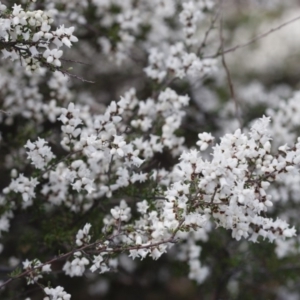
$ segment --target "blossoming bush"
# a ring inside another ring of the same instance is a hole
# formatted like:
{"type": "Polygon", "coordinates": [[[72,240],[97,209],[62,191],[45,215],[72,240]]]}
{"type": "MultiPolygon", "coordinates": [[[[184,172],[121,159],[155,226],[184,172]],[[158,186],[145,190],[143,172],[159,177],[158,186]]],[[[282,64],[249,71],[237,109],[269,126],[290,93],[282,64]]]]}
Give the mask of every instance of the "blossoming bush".
{"type": "Polygon", "coordinates": [[[198,284],[201,296],[228,297],[250,296],[263,284],[276,283],[260,292],[267,297],[285,295],[287,286],[292,290],[297,290],[292,281],[298,241],[296,231],[300,183],[299,92],[292,93],[290,88],[265,91],[261,84],[234,86],[225,54],[236,49],[226,50],[225,37],[231,31],[226,26],[226,5],[210,0],[179,1],[175,0],[133,1],[116,0],[100,1],[24,1],[19,4],[0,3],[0,48],[2,53],[0,85],[1,176],[0,212],[2,297],[9,299],[92,299],[119,281],[135,287],[150,287],[157,279],[148,279],[146,284],[136,276],[155,267],[160,283],[175,280],[170,273],[179,273],[198,284]],[[272,273],[292,269],[284,278],[270,276],[259,282],[255,282],[267,272],[272,273]],[[73,282],[81,283],[82,289],[74,288],[73,282]]]}

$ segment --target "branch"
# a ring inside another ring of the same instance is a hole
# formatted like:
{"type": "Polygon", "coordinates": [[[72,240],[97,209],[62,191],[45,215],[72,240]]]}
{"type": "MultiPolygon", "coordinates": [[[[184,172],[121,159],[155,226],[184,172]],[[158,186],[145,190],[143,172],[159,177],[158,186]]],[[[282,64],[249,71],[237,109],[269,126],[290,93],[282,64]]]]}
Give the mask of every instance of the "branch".
{"type": "MultiPolygon", "coordinates": [[[[92,247],[103,244],[103,241],[97,241],[90,244],[85,245],[81,247],[74,249],[67,253],[54,258],[40,265],[27,270],[16,276],[10,278],[0,285],[0,290],[7,285],[13,281],[13,280],[28,276],[36,271],[40,270],[44,266],[66,258],[67,258],[76,252],[85,250],[92,247]]],[[[183,217],[180,221],[177,227],[174,231],[170,238],[157,242],[148,244],[131,246],[126,247],[118,246],[113,249],[109,249],[105,246],[94,251],[97,253],[105,252],[106,253],[120,253],[125,251],[151,248],[158,246],[162,244],[171,243],[177,243],[174,239],[178,231],[179,231],[185,220],[183,217]]],[[[111,239],[120,234],[115,235],[108,238],[111,239]]],[[[88,253],[94,253],[92,251],[88,253]]]]}
{"type": "Polygon", "coordinates": [[[242,48],[246,47],[255,42],[265,37],[274,32],[279,30],[284,27],[298,20],[300,20],[300,16],[297,17],[292,19],[284,23],[265,32],[256,36],[252,39],[242,44],[239,44],[235,46],[234,47],[219,51],[213,55],[207,56],[203,58],[215,58],[221,55],[227,54],[228,53],[233,52],[241,48],[242,48]]]}
{"type": "MultiPolygon", "coordinates": [[[[225,57],[224,47],[223,27],[223,18],[221,14],[220,21],[220,28],[219,32],[220,36],[220,43],[222,58],[222,64],[226,72],[227,79],[229,87],[231,97],[234,102],[235,108],[235,115],[240,124],[240,128],[242,128],[242,121],[239,115],[239,104],[235,95],[234,87],[229,69],[226,63],[225,57]]],[[[220,7],[221,5],[222,0],[220,2],[220,7]]]]}
{"type": "Polygon", "coordinates": [[[218,11],[211,20],[210,23],[210,25],[206,31],[203,39],[202,42],[199,47],[196,53],[198,57],[201,53],[202,47],[203,49],[206,45],[208,37],[212,29],[214,29],[214,26],[217,20],[219,15],[219,11],[218,11]]]}
{"type": "Polygon", "coordinates": [[[69,59],[60,58],[61,61],[70,62],[74,63],[81,64],[89,66],[93,65],[91,64],[75,60],[69,59]]]}
{"type": "Polygon", "coordinates": [[[69,72],[68,71],[61,68],[57,68],[57,71],[61,72],[63,75],[67,75],[68,76],[79,80],[83,82],[92,83],[96,83],[93,81],[87,80],[83,78],[82,77],[75,74],[73,74],[69,72]]]}
{"type": "Polygon", "coordinates": [[[12,114],[10,112],[6,112],[6,111],[0,109],[0,112],[9,116],[10,115],[12,114]]]}

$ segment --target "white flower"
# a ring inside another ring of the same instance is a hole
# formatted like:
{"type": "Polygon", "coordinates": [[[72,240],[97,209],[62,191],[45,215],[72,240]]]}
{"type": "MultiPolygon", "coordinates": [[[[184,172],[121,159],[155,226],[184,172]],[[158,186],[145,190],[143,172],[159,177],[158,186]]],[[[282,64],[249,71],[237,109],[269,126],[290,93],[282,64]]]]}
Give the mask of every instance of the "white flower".
{"type": "Polygon", "coordinates": [[[149,207],[148,202],[145,200],[141,201],[143,202],[138,202],[137,205],[137,209],[139,213],[144,214],[146,213],[149,207]]]}
{"type": "Polygon", "coordinates": [[[112,209],[110,211],[114,219],[119,220],[126,222],[131,218],[131,211],[130,207],[128,207],[126,202],[123,200],[121,200],[120,205],[121,206],[116,206],[112,209]]]}
{"type": "MultiPolygon", "coordinates": [[[[55,287],[57,288],[47,288],[49,287],[44,288],[44,291],[46,295],[50,296],[50,298],[52,300],[69,300],[71,299],[71,295],[65,292],[63,287],[59,286],[55,287]]],[[[48,297],[45,297],[44,300],[47,299],[49,299],[48,297]]]]}
{"type": "Polygon", "coordinates": [[[44,169],[51,160],[55,157],[51,150],[50,146],[46,146],[47,142],[44,139],[38,138],[37,142],[32,143],[29,139],[25,145],[25,148],[28,148],[29,150],[27,153],[29,159],[30,159],[37,169],[44,169]]]}
{"type": "Polygon", "coordinates": [[[201,151],[205,151],[208,147],[210,143],[211,144],[213,142],[214,138],[210,133],[203,132],[205,133],[198,134],[198,136],[200,140],[196,143],[200,148],[201,151]]]}
{"type": "Polygon", "coordinates": [[[88,224],[85,224],[84,228],[79,230],[76,236],[76,243],[78,246],[82,246],[84,242],[85,243],[88,243],[90,241],[91,237],[89,234],[90,228],[91,228],[91,224],[87,223],[88,224]]]}

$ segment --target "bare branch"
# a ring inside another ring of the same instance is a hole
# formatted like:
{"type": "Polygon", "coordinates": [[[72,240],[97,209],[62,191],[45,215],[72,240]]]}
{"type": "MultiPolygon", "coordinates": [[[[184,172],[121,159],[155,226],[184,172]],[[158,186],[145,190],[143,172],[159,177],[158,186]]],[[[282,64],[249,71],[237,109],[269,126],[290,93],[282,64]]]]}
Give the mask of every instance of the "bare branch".
{"type": "Polygon", "coordinates": [[[75,60],[69,59],[60,58],[61,61],[70,62],[74,63],[81,64],[89,66],[91,66],[91,64],[75,60]]]}
{"type": "Polygon", "coordinates": [[[10,114],[11,116],[11,113],[0,109],[0,112],[9,116],[10,114]]]}
{"type": "Polygon", "coordinates": [[[82,77],[75,74],[73,74],[64,69],[60,68],[58,68],[57,71],[61,72],[61,73],[70,77],[75,78],[83,82],[92,83],[96,83],[93,81],[87,80],[83,78],[82,77]]]}
{"type": "Polygon", "coordinates": [[[284,23],[265,32],[256,36],[252,39],[242,44],[239,44],[233,47],[223,50],[219,50],[213,55],[207,56],[203,58],[215,58],[221,55],[236,51],[237,50],[246,47],[255,42],[265,37],[274,32],[279,30],[284,27],[296,21],[300,20],[300,16],[297,17],[292,19],[284,23]]]}
{"type": "Polygon", "coordinates": [[[206,31],[203,39],[197,51],[197,55],[198,57],[201,53],[201,50],[206,46],[207,40],[209,35],[212,30],[213,28],[214,30],[214,26],[219,16],[219,11],[217,11],[211,20],[210,25],[206,31]]]}
{"type": "MultiPolygon", "coordinates": [[[[242,121],[239,114],[239,104],[236,97],[234,88],[230,72],[228,67],[226,63],[224,49],[223,51],[224,47],[223,26],[223,19],[222,14],[221,12],[220,23],[220,27],[219,31],[220,37],[220,42],[222,58],[222,64],[225,70],[227,78],[229,88],[231,97],[234,102],[235,108],[235,115],[240,124],[240,128],[242,128],[242,121]]],[[[220,7],[222,3],[221,2],[223,1],[220,1],[220,7]]]]}

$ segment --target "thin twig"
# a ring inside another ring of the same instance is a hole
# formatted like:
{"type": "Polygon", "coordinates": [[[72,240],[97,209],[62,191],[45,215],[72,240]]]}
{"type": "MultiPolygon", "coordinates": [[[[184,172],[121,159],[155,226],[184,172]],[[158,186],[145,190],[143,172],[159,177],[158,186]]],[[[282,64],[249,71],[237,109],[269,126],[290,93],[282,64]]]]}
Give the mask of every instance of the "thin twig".
{"type": "Polygon", "coordinates": [[[76,78],[77,79],[83,82],[92,83],[96,83],[93,81],[87,80],[75,74],[73,74],[61,68],[57,68],[57,71],[61,72],[61,73],[70,77],[76,78]]]}
{"type": "Polygon", "coordinates": [[[292,19],[286,22],[263,33],[256,36],[250,40],[242,44],[239,44],[233,47],[223,50],[219,51],[219,50],[213,55],[207,56],[203,58],[215,58],[221,55],[227,54],[228,53],[233,52],[241,48],[242,48],[246,47],[255,42],[265,37],[274,32],[279,30],[284,27],[298,20],[300,20],[300,16],[297,17],[292,19]]]}
{"type": "MultiPolygon", "coordinates": [[[[220,28],[219,32],[220,36],[220,42],[222,58],[222,64],[225,70],[227,78],[229,88],[231,97],[234,102],[235,108],[235,115],[240,124],[240,128],[242,128],[242,121],[239,115],[239,104],[235,95],[234,87],[229,69],[226,63],[224,52],[224,46],[223,27],[223,19],[222,14],[221,12],[220,21],[220,28]]],[[[220,2],[220,6],[221,8],[222,0],[220,2]]]]}
{"type": "Polygon", "coordinates": [[[6,111],[0,109],[0,112],[6,114],[7,115],[11,115],[11,113],[10,112],[6,112],[6,111]]]}
{"type": "Polygon", "coordinates": [[[75,60],[69,59],[60,58],[61,61],[70,62],[74,63],[81,64],[89,66],[93,65],[91,64],[75,60]]]}
{"type": "MultiPolygon", "coordinates": [[[[16,276],[10,278],[0,285],[0,290],[14,280],[17,279],[28,276],[36,271],[41,269],[44,266],[50,264],[50,265],[54,262],[67,258],[76,252],[84,250],[99,245],[103,244],[103,241],[97,241],[90,244],[84,245],[76,249],[74,249],[67,253],[63,254],[48,261],[40,265],[27,270],[16,276]]],[[[178,231],[179,231],[185,220],[185,217],[179,221],[178,227],[174,231],[170,238],[157,242],[148,244],[125,247],[119,246],[113,249],[109,249],[105,246],[97,249],[95,253],[99,253],[103,252],[110,253],[115,253],[133,250],[143,249],[147,248],[151,249],[153,247],[160,246],[158,245],[169,243],[176,243],[175,237],[178,231]]],[[[118,233],[115,235],[110,237],[110,239],[120,234],[118,233]]],[[[91,253],[93,252],[88,252],[91,253]]]]}
{"type": "Polygon", "coordinates": [[[213,18],[211,20],[210,25],[206,31],[203,39],[197,51],[197,55],[198,57],[201,53],[201,51],[206,45],[208,37],[211,31],[214,27],[215,24],[217,20],[219,15],[219,11],[217,11],[213,18]]]}
{"type": "Polygon", "coordinates": [[[212,205],[214,202],[215,197],[217,192],[220,187],[221,186],[217,185],[212,196],[210,204],[212,205]]]}

